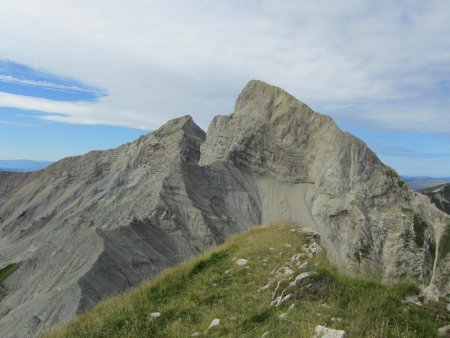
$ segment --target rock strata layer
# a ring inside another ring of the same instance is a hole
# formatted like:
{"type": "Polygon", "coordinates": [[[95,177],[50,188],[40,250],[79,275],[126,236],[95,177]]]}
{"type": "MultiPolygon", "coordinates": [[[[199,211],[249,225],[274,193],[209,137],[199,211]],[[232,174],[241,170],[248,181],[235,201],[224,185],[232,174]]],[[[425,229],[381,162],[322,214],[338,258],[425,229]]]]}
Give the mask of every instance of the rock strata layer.
{"type": "Polygon", "coordinates": [[[449,251],[449,217],[431,204],[428,198],[410,190],[392,169],[384,165],[362,141],[340,130],[330,117],[318,114],[283,90],[258,81],[251,81],[240,94],[233,115],[214,117],[206,135],[188,116],[170,121],[157,131],[116,149],[64,159],[39,172],[25,174],[0,172],[0,268],[21,261],[20,268],[4,281],[0,288],[0,337],[24,337],[36,335],[70,319],[104,299],[154,276],[162,270],[225,240],[231,234],[241,232],[256,224],[284,221],[300,223],[319,233],[330,258],[342,269],[363,272],[387,281],[410,276],[423,284],[436,284],[442,291],[449,288],[450,258],[449,251]]]}

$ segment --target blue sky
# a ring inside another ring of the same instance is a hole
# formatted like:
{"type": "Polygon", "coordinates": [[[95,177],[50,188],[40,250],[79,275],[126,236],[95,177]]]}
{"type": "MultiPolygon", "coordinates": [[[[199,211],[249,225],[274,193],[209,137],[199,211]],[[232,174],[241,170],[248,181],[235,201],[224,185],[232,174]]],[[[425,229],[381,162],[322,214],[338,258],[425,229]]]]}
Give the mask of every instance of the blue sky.
{"type": "Polygon", "coordinates": [[[450,3],[446,0],[388,0],[376,1],[347,0],[337,2],[284,0],[278,1],[260,0],[216,2],[207,0],[141,1],[62,1],[3,0],[0,6],[0,159],[17,159],[54,160],[96,149],[112,148],[157,128],[167,120],[181,115],[190,114],[201,127],[206,129],[213,115],[232,113],[235,97],[250,79],[258,79],[282,87],[317,111],[332,116],[341,128],[361,138],[388,164],[404,175],[450,176],[450,25],[450,3]]]}
{"type": "MultiPolygon", "coordinates": [[[[64,117],[64,110],[49,113],[43,110],[21,109],[10,107],[6,104],[0,108],[0,141],[3,146],[0,151],[1,159],[57,160],[69,156],[82,154],[92,150],[113,148],[135,139],[150,131],[134,128],[96,124],[85,124],[60,122],[52,121],[51,118],[64,117]]],[[[96,103],[101,98],[107,96],[107,92],[102,89],[86,85],[77,80],[40,71],[27,66],[10,61],[0,60],[0,93],[11,94],[21,97],[39,98],[54,101],[74,103],[96,103]]]]}

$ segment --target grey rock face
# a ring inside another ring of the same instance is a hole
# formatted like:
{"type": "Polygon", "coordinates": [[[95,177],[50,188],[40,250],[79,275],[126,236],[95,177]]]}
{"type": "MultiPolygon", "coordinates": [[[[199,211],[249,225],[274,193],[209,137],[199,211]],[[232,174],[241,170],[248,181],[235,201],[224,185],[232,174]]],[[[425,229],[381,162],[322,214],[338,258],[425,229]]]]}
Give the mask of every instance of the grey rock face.
{"type": "Polygon", "coordinates": [[[432,280],[444,288],[448,283],[448,253],[437,250],[449,223],[448,217],[429,204],[429,200],[410,190],[392,169],[384,165],[370,149],[360,140],[347,133],[342,132],[330,118],[313,112],[310,108],[282,90],[259,81],[251,81],[237,99],[234,115],[216,117],[209,128],[206,140],[201,147],[200,165],[206,165],[220,161],[230,162],[253,178],[261,201],[263,222],[286,220],[305,224],[318,231],[331,259],[344,269],[357,270],[379,276],[386,281],[407,276],[413,277],[421,283],[428,283],[432,280]]]}
{"type": "Polygon", "coordinates": [[[235,168],[223,162],[202,169],[197,164],[201,142],[206,138],[204,132],[197,127],[189,116],[169,122],[157,131],[134,142],[107,152],[93,152],[83,156],[63,160],[38,173],[22,174],[1,173],[0,189],[2,201],[0,212],[2,218],[0,232],[0,267],[13,262],[23,262],[19,270],[9,277],[2,288],[4,296],[0,304],[0,337],[21,337],[32,336],[70,319],[89,308],[105,297],[113,295],[157,274],[162,270],[223,241],[230,234],[243,231],[251,224],[260,223],[260,209],[257,195],[251,195],[252,189],[244,176],[235,168]]]}
{"type": "Polygon", "coordinates": [[[339,130],[331,118],[318,114],[282,90],[258,81],[251,81],[239,96],[233,115],[215,117],[206,135],[188,116],[172,120],[155,132],[115,149],[62,160],[41,171],[32,173],[0,173],[0,268],[14,262],[22,262],[20,268],[7,279],[0,288],[0,336],[11,337],[34,336],[81,313],[103,299],[156,275],[162,270],[223,241],[231,234],[243,231],[256,224],[283,221],[299,222],[318,232],[329,255],[341,268],[371,273],[387,281],[409,276],[425,284],[432,282],[442,289],[448,286],[450,257],[441,244],[448,228],[448,217],[431,205],[427,197],[414,193],[358,139],[339,130]]]}
{"type": "Polygon", "coordinates": [[[434,186],[430,188],[419,190],[419,192],[429,197],[434,204],[441,210],[450,215],[450,183],[448,184],[443,184],[434,186]]]}

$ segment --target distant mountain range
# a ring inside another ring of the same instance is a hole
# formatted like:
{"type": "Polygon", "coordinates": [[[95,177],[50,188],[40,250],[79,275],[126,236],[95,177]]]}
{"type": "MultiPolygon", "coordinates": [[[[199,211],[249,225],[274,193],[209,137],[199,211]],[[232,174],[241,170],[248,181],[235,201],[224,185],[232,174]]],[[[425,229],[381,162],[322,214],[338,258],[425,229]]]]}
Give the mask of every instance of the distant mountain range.
{"type": "Polygon", "coordinates": [[[51,164],[51,161],[43,161],[25,160],[0,160],[0,171],[21,172],[30,172],[39,170],[45,168],[51,164]]]}
{"type": "Polygon", "coordinates": [[[438,185],[448,183],[450,183],[450,177],[441,177],[439,178],[423,176],[402,176],[402,178],[412,189],[417,190],[424,189],[438,185]]]}

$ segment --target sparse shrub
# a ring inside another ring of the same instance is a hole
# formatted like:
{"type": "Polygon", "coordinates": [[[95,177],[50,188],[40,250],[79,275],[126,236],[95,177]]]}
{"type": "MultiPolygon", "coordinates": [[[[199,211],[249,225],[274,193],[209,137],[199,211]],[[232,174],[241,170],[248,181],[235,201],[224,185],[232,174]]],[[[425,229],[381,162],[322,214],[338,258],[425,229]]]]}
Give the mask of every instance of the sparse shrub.
{"type": "Polygon", "coordinates": [[[14,264],[10,264],[1,269],[0,270],[0,284],[20,267],[20,263],[12,263],[14,264]]]}
{"type": "Polygon", "coordinates": [[[421,248],[424,246],[425,238],[425,230],[426,230],[428,226],[423,220],[419,214],[415,214],[414,216],[413,223],[415,238],[415,242],[418,247],[421,248]]]}
{"type": "Polygon", "coordinates": [[[447,226],[445,231],[440,241],[439,250],[439,255],[440,259],[444,259],[450,252],[450,222],[447,226]]]}

